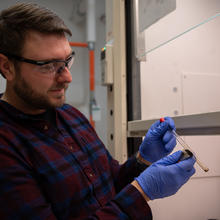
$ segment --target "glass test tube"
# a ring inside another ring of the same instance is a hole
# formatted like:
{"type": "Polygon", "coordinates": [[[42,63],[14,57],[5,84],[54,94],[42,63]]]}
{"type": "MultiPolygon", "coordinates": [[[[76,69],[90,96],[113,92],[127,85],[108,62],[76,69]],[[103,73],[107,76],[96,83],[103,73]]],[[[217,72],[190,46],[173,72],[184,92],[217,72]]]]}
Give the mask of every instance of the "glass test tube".
{"type": "Polygon", "coordinates": [[[180,145],[186,150],[188,150],[193,153],[193,154],[195,158],[197,163],[200,167],[202,169],[206,172],[210,171],[209,170],[209,168],[202,163],[195,154],[184,140],[173,130],[172,131],[180,145]]]}

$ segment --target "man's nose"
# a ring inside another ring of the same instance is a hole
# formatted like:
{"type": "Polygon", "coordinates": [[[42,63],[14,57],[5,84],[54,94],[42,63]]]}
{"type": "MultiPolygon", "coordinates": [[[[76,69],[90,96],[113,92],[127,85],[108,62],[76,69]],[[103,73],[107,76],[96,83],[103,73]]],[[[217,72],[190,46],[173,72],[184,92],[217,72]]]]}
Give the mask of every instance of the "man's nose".
{"type": "Polygon", "coordinates": [[[71,83],[72,80],[72,76],[70,71],[66,66],[61,73],[57,74],[56,81],[60,83],[71,83]]]}

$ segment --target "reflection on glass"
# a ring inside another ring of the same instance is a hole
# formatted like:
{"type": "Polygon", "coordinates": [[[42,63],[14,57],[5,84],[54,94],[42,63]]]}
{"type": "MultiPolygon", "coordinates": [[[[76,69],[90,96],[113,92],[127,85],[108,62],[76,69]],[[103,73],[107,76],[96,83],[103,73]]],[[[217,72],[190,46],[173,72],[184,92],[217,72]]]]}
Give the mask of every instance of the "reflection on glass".
{"type": "Polygon", "coordinates": [[[215,19],[220,16],[220,13],[218,13],[214,15],[203,21],[196,25],[191,27],[183,32],[173,37],[168,40],[164,41],[166,42],[161,43],[158,45],[146,51],[145,53],[141,54],[139,58],[140,58],[153,51],[171,42],[185,34],[186,34],[191,31],[213,20],[214,19],[215,19]]]}

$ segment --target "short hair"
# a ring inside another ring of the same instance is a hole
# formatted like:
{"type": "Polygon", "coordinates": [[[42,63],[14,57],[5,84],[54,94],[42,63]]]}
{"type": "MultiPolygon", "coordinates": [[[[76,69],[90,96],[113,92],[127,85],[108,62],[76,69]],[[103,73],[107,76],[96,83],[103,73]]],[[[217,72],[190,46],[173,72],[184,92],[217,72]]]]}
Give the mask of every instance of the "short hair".
{"type": "Polygon", "coordinates": [[[71,30],[65,25],[63,20],[56,14],[52,11],[44,7],[38,5],[34,3],[18,3],[4,10],[0,14],[0,53],[5,54],[10,54],[21,55],[23,47],[25,42],[25,38],[28,31],[37,31],[41,33],[63,35],[61,34],[72,36],[71,30]]]}

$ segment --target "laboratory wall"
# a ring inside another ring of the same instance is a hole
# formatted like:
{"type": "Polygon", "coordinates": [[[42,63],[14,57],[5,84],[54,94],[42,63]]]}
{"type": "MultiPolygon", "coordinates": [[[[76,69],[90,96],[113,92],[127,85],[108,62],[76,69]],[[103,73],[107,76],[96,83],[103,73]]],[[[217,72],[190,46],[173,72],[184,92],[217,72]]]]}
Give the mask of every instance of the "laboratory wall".
{"type": "MultiPolygon", "coordinates": [[[[69,41],[76,42],[86,42],[87,38],[86,21],[86,0],[32,0],[30,1],[26,0],[22,1],[10,0],[0,0],[0,6],[1,10],[10,6],[18,2],[33,2],[43,6],[45,6],[54,11],[60,16],[71,30],[73,34],[69,41]]],[[[95,99],[99,110],[98,113],[97,120],[95,123],[95,128],[102,141],[106,144],[106,88],[101,85],[101,77],[100,54],[101,49],[104,45],[105,41],[105,0],[95,0],[96,6],[95,5],[96,14],[96,24],[95,59],[95,99]]],[[[80,110],[84,114],[89,118],[89,93],[90,95],[89,86],[89,56],[87,48],[73,47],[73,49],[76,53],[75,62],[71,70],[73,80],[69,86],[66,96],[66,102],[72,105],[80,110]]],[[[4,92],[6,83],[3,77],[0,75],[0,93],[4,92]]]]}
{"type": "MultiPolygon", "coordinates": [[[[141,62],[141,89],[142,119],[155,119],[166,116],[175,116],[202,113],[216,111],[220,111],[220,103],[219,99],[220,95],[220,46],[219,42],[220,36],[220,16],[218,16],[220,9],[220,0],[177,0],[176,10],[172,12],[145,30],[146,49],[147,53],[146,58],[146,62],[141,62]]],[[[220,219],[220,167],[219,163],[220,159],[220,136],[191,136],[183,137],[186,141],[196,153],[200,160],[206,164],[211,170],[205,174],[196,164],[196,174],[174,196],[163,199],[155,200],[149,203],[152,208],[154,220],[197,220],[220,219]]],[[[179,145],[175,150],[181,149],[179,145]]]]}

